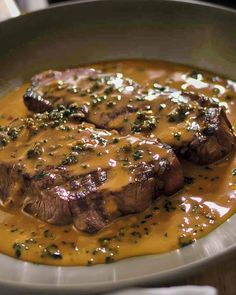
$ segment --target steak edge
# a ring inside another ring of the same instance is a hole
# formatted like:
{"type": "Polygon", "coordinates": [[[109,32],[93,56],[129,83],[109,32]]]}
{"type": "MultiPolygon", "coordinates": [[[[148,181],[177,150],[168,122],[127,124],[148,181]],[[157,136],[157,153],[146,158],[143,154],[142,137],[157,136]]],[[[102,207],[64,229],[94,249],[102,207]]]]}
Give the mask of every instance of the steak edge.
{"type": "Polygon", "coordinates": [[[156,139],[147,138],[140,134],[120,136],[118,132],[101,130],[90,124],[75,124],[69,120],[75,111],[73,106],[71,109],[62,108],[51,113],[37,114],[32,118],[26,118],[15,120],[8,126],[2,127],[1,137],[5,137],[6,144],[0,147],[1,162],[0,167],[4,174],[6,181],[0,181],[1,202],[6,206],[15,206],[20,207],[29,214],[44,221],[57,225],[72,224],[79,230],[91,233],[98,231],[118,217],[143,211],[150,206],[154,199],[162,193],[171,195],[183,187],[183,176],[182,169],[178,160],[170,147],[162,144],[156,139]]]}
{"type": "Polygon", "coordinates": [[[59,104],[68,105],[76,103],[78,107],[80,120],[92,123],[98,127],[110,130],[115,129],[124,135],[141,132],[146,136],[152,136],[169,145],[181,156],[198,164],[208,164],[220,160],[230,153],[235,148],[235,136],[230,123],[224,110],[216,99],[209,98],[202,95],[180,91],[160,86],[146,89],[137,83],[119,73],[104,73],[94,70],[80,68],[63,71],[47,71],[32,77],[32,84],[24,96],[24,101],[29,110],[35,112],[41,112],[55,108],[59,104]]]}

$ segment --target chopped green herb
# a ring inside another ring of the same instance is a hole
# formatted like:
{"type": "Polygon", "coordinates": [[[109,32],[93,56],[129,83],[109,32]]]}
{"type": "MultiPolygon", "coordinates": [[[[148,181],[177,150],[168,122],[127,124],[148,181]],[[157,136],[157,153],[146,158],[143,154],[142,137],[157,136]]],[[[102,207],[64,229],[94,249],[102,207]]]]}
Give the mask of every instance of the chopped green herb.
{"type": "Polygon", "coordinates": [[[106,106],[107,104],[107,108],[111,108],[115,106],[116,104],[116,102],[114,101],[109,101],[111,102],[107,102],[106,106]]]}
{"type": "Polygon", "coordinates": [[[209,136],[210,136],[214,134],[216,129],[215,128],[214,126],[209,126],[205,128],[202,133],[204,134],[202,135],[209,136]]]}
{"type": "Polygon", "coordinates": [[[150,219],[152,216],[152,214],[148,214],[144,216],[144,219],[150,219]]]}
{"type": "Polygon", "coordinates": [[[174,207],[171,201],[169,200],[165,200],[164,209],[168,212],[176,210],[176,209],[175,205],[174,207]]]}
{"type": "Polygon", "coordinates": [[[160,111],[166,108],[166,104],[163,103],[159,105],[159,111],[160,111]]]}
{"type": "Polygon", "coordinates": [[[0,139],[0,146],[5,146],[9,143],[9,139],[6,137],[4,137],[0,139]]]}
{"type": "Polygon", "coordinates": [[[220,93],[220,89],[216,87],[214,87],[213,90],[212,90],[215,95],[221,94],[220,93]]]}
{"type": "Polygon", "coordinates": [[[93,264],[93,260],[91,259],[87,261],[87,266],[92,266],[93,264]]]}
{"type": "Polygon", "coordinates": [[[22,253],[21,252],[22,249],[21,244],[17,243],[14,243],[13,245],[13,249],[15,253],[15,255],[18,259],[20,257],[22,253]]]}
{"type": "Polygon", "coordinates": [[[194,177],[189,176],[185,176],[184,178],[184,182],[187,184],[189,184],[189,185],[194,183],[194,177]]]}
{"type": "Polygon", "coordinates": [[[142,150],[136,150],[133,154],[133,159],[136,161],[142,158],[143,156],[144,151],[142,150]]]}
{"type": "Polygon", "coordinates": [[[78,94],[78,89],[74,86],[70,87],[68,87],[67,90],[68,92],[76,94],[77,92],[78,94]]]}
{"type": "Polygon", "coordinates": [[[27,153],[27,158],[29,159],[33,159],[37,158],[42,155],[43,151],[42,147],[39,144],[35,144],[35,146],[28,150],[27,153]]]}
{"type": "Polygon", "coordinates": [[[46,174],[44,171],[42,171],[38,172],[36,175],[35,173],[34,179],[36,180],[40,180],[44,178],[46,174]]]}
{"type": "Polygon", "coordinates": [[[195,70],[192,70],[192,71],[189,75],[191,78],[201,80],[203,77],[203,75],[199,72],[195,70]]]}
{"type": "MultiPolygon", "coordinates": [[[[122,147],[122,151],[125,153],[128,153],[132,151],[132,145],[130,144],[128,144],[122,147]]],[[[129,160],[127,159],[126,159],[127,161],[129,160]]]]}
{"type": "Polygon", "coordinates": [[[42,257],[47,256],[54,259],[61,259],[63,258],[61,253],[56,244],[52,244],[48,246],[43,250],[42,257]]]}
{"type": "Polygon", "coordinates": [[[172,123],[175,122],[179,123],[180,122],[184,121],[186,117],[186,113],[184,112],[174,112],[176,113],[172,113],[168,115],[168,121],[172,123]]]}
{"type": "Polygon", "coordinates": [[[226,95],[225,98],[227,100],[232,100],[233,97],[230,95],[226,95]]]}
{"type": "Polygon", "coordinates": [[[104,90],[104,92],[107,96],[108,95],[112,93],[114,89],[114,87],[112,86],[110,86],[108,87],[104,90]]]}
{"type": "Polygon", "coordinates": [[[132,233],[131,231],[131,235],[137,237],[137,238],[141,238],[142,236],[140,232],[138,231],[133,231],[132,233]]]}
{"type": "Polygon", "coordinates": [[[154,88],[160,91],[165,91],[166,89],[166,87],[161,85],[157,83],[154,83],[153,86],[154,88]]]}
{"type": "Polygon", "coordinates": [[[94,147],[88,144],[86,144],[83,142],[77,142],[77,144],[76,145],[72,147],[72,150],[75,152],[89,151],[93,151],[94,149],[94,147]]]}
{"type": "Polygon", "coordinates": [[[44,231],[44,237],[47,238],[52,238],[53,237],[53,233],[51,231],[50,233],[50,229],[49,231],[48,229],[44,231]]]}
{"type": "Polygon", "coordinates": [[[181,137],[181,132],[175,132],[174,134],[174,138],[179,141],[180,141],[181,137]]]}
{"type": "Polygon", "coordinates": [[[141,111],[137,113],[136,119],[133,124],[131,130],[133,133],[145,131],[149,131],[153,130],[156,126],[157,122],[156,118],[151,110],[147,111],[141,111]]]}
{"type": "Polygon", "coordinates": [[[98,141],[99,144],[104,145],[107,143],[107,140],[100,136],[99,134],[95,133],[93,135],[92,133],[90,137],[98,141]]]}
{"type": "Polygon", "coordinates": [[[93,92],[99,90],[100,86],[98,82],[95,82],[91,88],[91,92],[93,92]]]}
{"type": "Polygon", "coordinates": [[[12,140],[16,140],[20,131],[20,128],[9,128],[9,130],[8,130],[7,134],[12,140]]]}
{"type": "Polygon", "coordinates": [[[209,166],[205,166],[204,169],[207,170],[213,170],[213,168],[209,166]]]}
{"type": "Polygon", "coordinates": [[[118,143],[120,140],[119,138],[114,138],[112,142],[114,144],[118,143]]]}
{"type": "Polygon", "coordinates": [[[106,257],[105,258],[105,263],[108,264],[114,262],[114,259],[112,257],[108,256],[106,257]]]}
{"type": "Polygon", "coordinates": [[[94,76],[89,76],[88,79],[90,81],[97,81],[98,79],[98,77],[94,76]]]}
{"type": "Polygon", "coordinates": [[[69,156],[68,154],[64,160],[62,160],[61,164],[64,165],[72,165],[77,163],[78,161],[77,154],[73,152],[69,154],[69,156]]]}
{"type": "Polygon", "coordinates": [[[89,167],[88,164],[82,163],[80,166],[85,169],[87,169],[89,167]]]}

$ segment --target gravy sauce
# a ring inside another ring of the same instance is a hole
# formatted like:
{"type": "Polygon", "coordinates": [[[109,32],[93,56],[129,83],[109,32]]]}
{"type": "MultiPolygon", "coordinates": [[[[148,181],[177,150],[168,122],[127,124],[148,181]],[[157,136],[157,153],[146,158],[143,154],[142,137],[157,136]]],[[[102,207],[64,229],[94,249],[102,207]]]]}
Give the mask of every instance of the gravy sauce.
{"type": "MultiPolygon", "coordinates": [[[[76,231],[72,226],[56,226],[44,223],[25,214],[17,209],[0,207],[0,232],[1,240],[5,242],[0,243],[0,252],[20,259],[37,263],[56,265],[90,265],[102,263],[108,263],[128,257],[167,252],[185,246],[206,235],[226,220],[236,212],[236,158],[234,153],[222,161],[206,166],[199,166],[183,161],[186,185],[182,190],[173,196],[169,197],[160,197],[149,209],[142,213],[128,216],[118,219],[109,226],[96,234],[90,235],[76,231]]],[[[176,64],[159,61],[129,60],[88,65],[89,67],[109,72],[119,72],[145,86],[151,86],[155,83],[172,87],[177,89],[196,92],[219,99],[226,108],[228,116],[232,124],[236,126],[236,119],[235,115],[236,109],[236,85],[233,81],[221,78],[213,74],[176,64]]],[[[29,115],[23,103],[22,96],[28,85],[26,84],[9,94],[0,101],[0,125],[9,123],[12,119],[29,115]]]]}

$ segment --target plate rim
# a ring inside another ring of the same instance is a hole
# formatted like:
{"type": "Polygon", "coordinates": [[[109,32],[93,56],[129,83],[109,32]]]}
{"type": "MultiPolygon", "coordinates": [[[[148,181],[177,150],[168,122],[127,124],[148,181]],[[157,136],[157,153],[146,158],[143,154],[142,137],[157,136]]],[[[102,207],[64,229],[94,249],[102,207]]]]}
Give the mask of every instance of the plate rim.
{"type": "MultiPolygon", "coordinates": [[[[104,290],[111,290],[111,288],[118,288],[138,284],[145,284],[158,278],[158,281],[169,280],[171,276],[175,277],[179,276],[191,271],[191,272],[204,265],[212,263],[213,261],[221,259],[225,254],[229,255],[236,250],[236,243],[223,249],[218,253],[177,267],[170,270],[167,270],[161,273],[154,273],[147,275],[107,282],[92,282],[88,287],[88,283],[80,284],[82,283],[74,284],[64,284],[60,283],[59,285],[43,283],[30,283],[18,281],[8,281],[0,279],[0,285],[9,288],[31,291],[31,290],[52,291],[61,292],[70,291],[95,292],[99,289],[104,290]],[[94,288],[98,288],[95,291],[94,288]]],[[[167,2],[171,2],[191,4],[210,7],[230,12],[236,14],[236,10],[220,5],[205,2],[201,2],[194,0],[167,0],[167,2]]],[[[106,2],[111,0],[81,0],[80,2],[74,1],[53,6],[47,9],[58,9],[56,8],[72,5],[82,5],[83,3],[100,2],[106,2]]],[[[69,268],[77,269],[84,267],[78,266],[59,266],[39,265],[41,266],[54,269],[59,267],[64,269],[69,268]]],[[[144,256],[138,257],[127,258],[121,261],[115,262],[116,263],[120,263],[124,261],[128,262],[130,259],[135,260],[146,257],[144,256]]],[[[180,250],[175,250],[163,254],[145,255],[148,257],[164,255],[170,254],[180,250]]],[[[23,264],[26,263],[33,267],[38,268],[39,266],[29,262],[19,261],[23,264]]],[[[196,243],[207,238],[211,233],[196,242],[196,243]]],[[[4,21],[4,23],[14,21],[11,19],[4,21]]],[[[156,2],[161,2],[164,0],[153,0],[156,2]]],[[[30,13],[33,14],[37,13],[41,11],[41,10],[30,13]]],[[[7,256],[1,253],[0,258],[0,262],[2,255],[7,256]]],[[[144,2],[146,0],[139,0],[140,2],[144,2]]],[[[20,16],[16,18],[21,18],[25,16],[20,16]]],[[[98,266],[92,266],[92,268],[96,268],[98,266]]],[[[14,259],[16,258],[9,257],[9,259],[14,259]]],[[[228,219],[230,221],[233,216],[228,219]]],[[[184,248],[191,247],[191,245],[184,248]]],[[[219,229],[223,224],[218,227],[219,229]]]]}
{"type": "MultiPolygon", "coordinates": [[[[0,286],[14,290],[16,289],[22,291],[31,291],[35,290],[40,291],[55,291],[61,293],[68,291],[74,291],[78,292],[93,293],[112,290],[110,289],[118,289],[129,286],[144,285],[155,280],[158,285],[161,282],[167,282],[173,279],[177,279],[188,272],[189,274],[197,270],[201,267],[207,264],[208,266],[218,261],[225,256],[230,257],[236,249],[236,243],[223,249],[216,254],[196,260],[162,272],[160,273],[155,273],[113,281],[106,282],[102,281],[100,282],[80,283],[57,284],[39,283],[32,283],[16,281],[12,281],[0,280],[0,286]]],[[[222,224],[220,225],[210,233],[191,244],[182,248],[163,253],[139,256],[123,259],[112,264],[102,264],[91,266],[94,270],[97,268],[102,268],[123,263],[128,263],[135,260],[142,260],[146,258],[156,258],[162,256],[166,256],[189,249],[194,245],[202,243],[212,235],[216,231],[231,221],[233,217],[236,217],[236,212],[222,224]]],[[[21,264],[26,264],[36,268],[40,267],[54,270],[60,268],[71,270],[80,270],[84,268],[88,269],[88,266],[60,266],[36,264],[17,259],[13,257],[4,254],[0,254],[0,262],[2,256],[6,257],[12,261],[16,261],[21,264]]]]}

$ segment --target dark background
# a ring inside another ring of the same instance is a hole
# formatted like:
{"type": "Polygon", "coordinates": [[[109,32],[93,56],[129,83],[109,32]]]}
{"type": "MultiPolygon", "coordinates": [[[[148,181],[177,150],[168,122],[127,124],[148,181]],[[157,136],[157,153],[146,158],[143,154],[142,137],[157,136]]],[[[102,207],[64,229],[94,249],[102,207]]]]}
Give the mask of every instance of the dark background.
{"type": "MultiPolygon", "coordinates": [[[[236,0],[207,0],[209,1],[205,1],[203,2],[208,2],[222,5],[231,7],[236,8],[236,0]]],[[[67,1],[57,0],[49,0],[47,1],[51,4],[61,2],[65,2],[67,1]]]]}
{"type": "Polygon", "coordinates": [[[204,2],[209,2],[222,5],[226,6],[230,6],[231,7],[236,8],[236,0],[230,0],[232,1],[228,0],[209,0],[204,2]]]}

